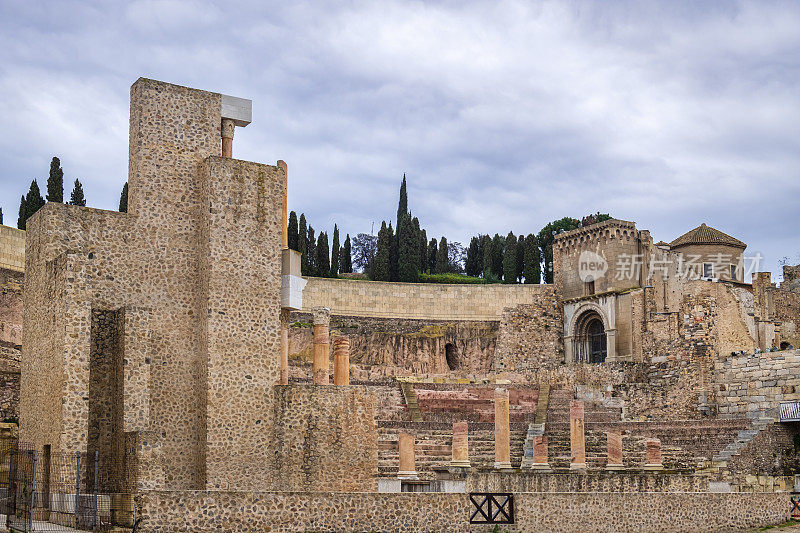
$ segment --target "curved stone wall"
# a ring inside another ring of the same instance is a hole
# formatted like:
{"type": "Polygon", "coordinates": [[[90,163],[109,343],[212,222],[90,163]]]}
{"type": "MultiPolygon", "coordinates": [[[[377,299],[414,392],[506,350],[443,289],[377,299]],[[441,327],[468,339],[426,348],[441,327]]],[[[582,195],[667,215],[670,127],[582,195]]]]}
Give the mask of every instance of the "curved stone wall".
{"type": "Polygon", "coordinates": [[[552,297],[555,306],[553,285],[496,284],[482,285],[455,285],[424,283],[406,283],[320,278],[310,277],[303,293],[303,311],[309,312],[315,306],[329,307],[332,315],[386,318],[400,318],[434,320],[459,320],[500,321],[505,308],[541,301],[541,296],[552,297]]]}

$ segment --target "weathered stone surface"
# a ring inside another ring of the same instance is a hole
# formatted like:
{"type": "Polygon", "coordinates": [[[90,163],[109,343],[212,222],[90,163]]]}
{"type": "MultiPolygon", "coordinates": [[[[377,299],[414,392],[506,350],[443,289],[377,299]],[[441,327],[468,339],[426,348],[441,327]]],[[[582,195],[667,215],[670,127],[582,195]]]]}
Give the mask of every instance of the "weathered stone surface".
{"type": "Polygon", "coordinates": [[[415,465],[415,438],[413,434],[402,432],[398,434],[399,462],[398,477],[406,479],[415,479],[418,475],[415,465]]]}
{"type": "Polygon", "coordinates": [[[350,341],[346,337],[338,336],[334,341],[334,385],[345,386],[350,384],[350,341]]]}
{"type": "Polygon", "coordinates": [[[606,469],[619,469],[624,468],[623,459],[622,434],[620,432],[612,431],[606,431],[607,439],[607,460],[606,469]]]}
{"type": "Polygon", "coordinates": [[[495,453],[495,462],[494,467],[497,469],[507,469],[511,468],[510,457],[510,437],[509,404],[509,393],[507,389],[497,388],[495,392],[494,402],[495,406],[495,415],[494,419],[495,429],[495,437],[494,441],[495,453]]]}
{"type": "Polygon", "coordinates": [[[468,437],[468,422],[465,421],[453,422],[452,455],[451,466],[456,467],[467,468],[470,466],[468,437]]]}
{"type": "Polygon", "coordinates": [[[570,401],[570,438],[571,460],[570,469],[586,469],[585,441],[584,426],[584,402],[577,400],[570,401]]]}

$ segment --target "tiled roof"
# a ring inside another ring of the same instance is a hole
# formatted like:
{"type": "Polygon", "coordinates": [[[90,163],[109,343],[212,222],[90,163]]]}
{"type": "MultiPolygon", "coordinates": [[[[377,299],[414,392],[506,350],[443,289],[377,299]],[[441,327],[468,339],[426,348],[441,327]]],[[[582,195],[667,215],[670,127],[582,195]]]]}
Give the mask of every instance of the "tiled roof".
{"type": "Polygon", "coordinates": [[[699,244],[720,244],[744,249],[747,245],[743,242],[733,237],[703,223],[699,226],[682,235],[671,242],[669,246],[673,248],[686,245],[699,244]]]}

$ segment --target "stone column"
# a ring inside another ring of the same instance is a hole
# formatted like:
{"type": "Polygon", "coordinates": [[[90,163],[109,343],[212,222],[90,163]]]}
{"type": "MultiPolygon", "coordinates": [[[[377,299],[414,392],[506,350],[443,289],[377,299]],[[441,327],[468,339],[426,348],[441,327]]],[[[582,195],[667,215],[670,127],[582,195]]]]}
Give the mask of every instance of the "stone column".
{"type": "Polygon", "coordinates": [[[288,385],[289,369],[288,359],[289,349],[289,310],[281,310],[280,315],[281,350],[280,367],[280,385],[288,385]]]}
{"type": "Polygon", "coordinates": [[[544,434],[539,436],[535,436],[533,440],[533,463],[531,467],[534,470],[545,471],[549,472],[551,470],[548,459],[548,437],[544,434]]]}
{"type": "Polygon", "coordinates": [[[495,392],[494,405],[495,403],[495,458],[494,469],[511,469],[510,456],[510,432],[509,409],[509,393],[507,389],[497,388],[495,392]]]}
{"type": "Polygon", "coordinates": [[[648,438],[646,441],[646,463],[644,466],[644,470],[661,470],[663,469],[661,453],[661,444],[659,439],[655,438],[648,438]]]}
{"type": "Polygon", "coordinates": [[[317,385],[327,385],[331,382],[329,378],[330,362],[329,333],[330,309],[325,307],[315,307],[312,309],[314,329],[313,334],[314,353],[313,366],[313,383],[317,385]]]}
{"type": "Polygon", "coordinates": [[[574,344],[572,335],[564,335],[563,342],[565,350],[565,354],[564,359],[565,363],[570,363],[574,361],[574,344]]]}
{"type": "Polygon", "coordinates": [[[402,432],[398,434],[399,458],[399,462],[398,477],[402,479],[418,479],[418,474],[415,468],[415,436],[408,433],[402,432]]]}
{"type": "Polygon", "coordinates": [[[571,454],[571,459],[570,470],[585,470],[587,467],[586,463],[585,450],[584,417],[584,402],[577,400],[570,401],[570,432],[571,454]]]}
{"type": "Polygon", "coordinates": [[[622,440],[622,435],[620,432],[610,431],[606,431],[607,441],[607,459],[606,470],[620,470],[624,469],[623,461],[622,440]]]}
{"type": "Polygon", "coordinates": [[[282,210],[282,218],[283,222],[282,229],[282,249],[288,249],[288,170],[287,164],[282,160],[278,160],[276,165],[284,171],[284,177],[286,181],[284,185],[284,189],[287,193],[283,195],[282,210]]]}
{"type": "Polygon", "coordinates": [[[334,341],[334,385],[342,386],[346,386],[350,384],[349,366],[350,346],[350,342],[348,338],[339,335],[334,341]]]}
{"type": "Polygon", "coordinates": [[[222,146],[222,156],[230,158],[232,157],[232,146],[235,128],[235,124],[233,120],[225,118],[223,118],[221,126],[222,146]]]}
{"type": "Polygon", "coordinates": [[[470,464],[468,446],[468,422],[465,421],[453,422],[452,455],[452,459],[450,464],[452,467],[469,468],[470,464]]]}

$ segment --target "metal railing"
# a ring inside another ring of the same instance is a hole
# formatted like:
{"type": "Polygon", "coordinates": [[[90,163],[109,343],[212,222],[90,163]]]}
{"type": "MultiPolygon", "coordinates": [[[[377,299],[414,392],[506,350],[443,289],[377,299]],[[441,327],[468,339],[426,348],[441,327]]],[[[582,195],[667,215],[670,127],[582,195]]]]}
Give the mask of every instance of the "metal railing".
{"type": "Polygon", "coordinates": [[[800,421],[800,401],[790,401],[786,402],[781,402],[779,406],[780,422],[795,422],[800,421]]]}
{"type": "Polygon", "coordinates": [[[4,517],[6,529],[13,532],[84,531],[109,531],[114,527],[135,528],[136,516],[132,486],[132,478],[129,474],[124,455],[117,454],[117,461],[111,461],[97,450],[64,454],[51,452],[48,447],[40,450],[22,446],[13,446],[0,451],[0,527],[4,517]]]}

